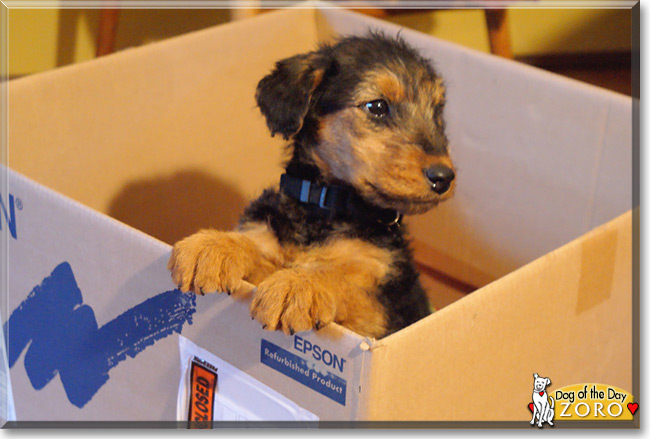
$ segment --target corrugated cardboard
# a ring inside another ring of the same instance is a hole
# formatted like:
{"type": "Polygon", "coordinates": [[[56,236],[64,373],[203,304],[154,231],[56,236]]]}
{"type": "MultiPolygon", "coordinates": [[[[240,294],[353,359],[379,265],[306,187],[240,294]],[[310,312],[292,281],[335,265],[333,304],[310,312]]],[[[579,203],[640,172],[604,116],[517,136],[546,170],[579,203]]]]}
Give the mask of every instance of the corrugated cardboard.
{"type": "MultiPolygon", "coordinates": [[[[2,218],[5,244],[9,246],[9,317],[30,295],[42,294],[51,280],[72,272],[84,304],[92,309],[99,331],[124,315],[152,312],[150,299],[167,300],[181,310],[176,325],[119,355],[113,354],[107,380],[88,398],[88,389],[71,393],[59,368],[45,376],[32,338],[17,351],[9,332],[9,360],[17,420],[174,420],[179,376],[178,333],[325,420],[521,421],[526,427],[533,372],[552,377],[555,388],[582,382],[598,382],[632,391],[632,330],[631,99],[405,30],[400,34],[433,60],[449,87],[447,120],[454,158],[459,170],[456,197],[427,214],[407,220],[417,244],[417,258],[455,282],[480,288],[429,317],[382,340],[367,340],[334,324],[318,332],[287,336],[263,331],[249,316],[247,299],[213,295],[189,299],[177,297],[165,266],[171,243],[203,227],[231,228],[247,201],[278,181],[283,157],[283,141],[271,139],[254,103],[255,84],[281,58],[312,49],[319,41],[376,27],[394,35],[398,27],[342,10],[285,10],[127,51],[93,61],[9,82],[9,189],[2,202],[8,207],[11,193],[15,213],[2,218]],[[343,387],[343,397],[315,384],[272,366],[265,355],[265,345],[332,380],[328,389],[343,387]],[[10,222],[16,227],[17,237],[8,234],[10,222]]],[[[76,374],[90,373],[94,369],[70,366],[73,358],[83,363],[87,350],[71,352],[62,362],[76,374]]],[[[104,358],[105,345],[90,350],[104,358]]]]}

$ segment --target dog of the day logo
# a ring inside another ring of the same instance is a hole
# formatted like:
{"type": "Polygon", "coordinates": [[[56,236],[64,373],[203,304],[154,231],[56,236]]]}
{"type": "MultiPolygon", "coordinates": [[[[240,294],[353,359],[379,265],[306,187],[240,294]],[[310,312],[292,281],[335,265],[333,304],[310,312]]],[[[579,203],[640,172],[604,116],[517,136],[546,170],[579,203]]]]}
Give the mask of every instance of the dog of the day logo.
{"type": "Polygon", "coordinates": [[[537,422],[538,427],[543,427],[543,423],[548,423],[548,425],[553,426],[554,410],[554,399],[548,395],[546,389],[551,383],[550,378],[545,377],[541,377],[536,373],[533,374],[534,380],[532,398],[533,402],[528,406],[532,407],[533,417],[529,424],[533,425],[537,422]]]}
{"type": "Polygon", "coordinates": [[[553,426],[553,422],[558,420],[599,421],[632,421],[639,408],[639,404],[633,400],[633,396],[624,390],[614,386],[594,383],[585,383],[570,385],[551,391],[547,390],[551,383],[550,378],[541,377],[536,373],[532,375],[534,379],[532,401],[527,405],[533,415],[530,424],[542,428],[544,423],[553,426]]]}

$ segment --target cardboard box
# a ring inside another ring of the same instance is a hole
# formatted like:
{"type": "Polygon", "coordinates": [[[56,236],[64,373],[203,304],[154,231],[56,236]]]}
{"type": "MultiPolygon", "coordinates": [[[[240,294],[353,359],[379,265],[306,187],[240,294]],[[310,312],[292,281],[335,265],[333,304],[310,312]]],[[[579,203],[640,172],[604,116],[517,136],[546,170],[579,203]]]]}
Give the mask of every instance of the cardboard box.
{"type": "Polygon", "coordinates": [[[398,27],[344,10],[282,10],[8,83],[9,192],[2,192],[3,248],[8,248],[8,306],[4,320],[17,421],[174,421],[182,367],[178,344],[188,341],[281,394],[321,420],[514,421],[514,425],[528,426],[533,372],[552,378],[552,390],[578,383],[602,383],[630,391],[639,388],[633,377],[632,238],[632,99],[403,29],[400,34],[431,59],[448,82],[448,132],[459,173],[456,197],[427,214],[407,219],[421,265],[435,268],[430,284],[455,290],[454,283],[478,288],[423,320],[380,340],[366,339],[336,325],[292,336],[264,331],[249,316],[247,301],[216,294],[196,298],[175,291],[166,267],[171,243],[203,227],[232,228],[246,201],[280,180],[283,141],[271,138],[253,100],[256,83],[279,59],[308,50],[337,34],[364,32],[371,26],[395,35],[398,27]]]}

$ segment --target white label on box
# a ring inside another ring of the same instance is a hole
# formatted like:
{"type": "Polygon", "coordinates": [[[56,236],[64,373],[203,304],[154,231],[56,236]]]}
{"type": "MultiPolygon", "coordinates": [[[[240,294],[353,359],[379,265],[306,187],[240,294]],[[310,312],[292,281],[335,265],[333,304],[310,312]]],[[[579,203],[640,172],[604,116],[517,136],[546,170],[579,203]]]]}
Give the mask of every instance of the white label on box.
{"type": "Polygon", "coordinates": [[[214,421],[319,421],[318,417],[257,380],[211,353],[199,347],[183,336],[179,336],[179,344],[181,368],[181,378],[179,386],[177,405],[177,420],[186,422],[193,409],[190,405],[193,395],[200,406],[197,412],[201,411],[212,402],[212,412],[214,421]],[[210,378],[202,384],[192,377],[192,370],[204,369],[215,374],[216,384],[214,394],[210,394],[210,378]],[[200,387],[192,386],[193,382],[200,387]],[[192,368],[193,364],[199,368],[192,368]]]}

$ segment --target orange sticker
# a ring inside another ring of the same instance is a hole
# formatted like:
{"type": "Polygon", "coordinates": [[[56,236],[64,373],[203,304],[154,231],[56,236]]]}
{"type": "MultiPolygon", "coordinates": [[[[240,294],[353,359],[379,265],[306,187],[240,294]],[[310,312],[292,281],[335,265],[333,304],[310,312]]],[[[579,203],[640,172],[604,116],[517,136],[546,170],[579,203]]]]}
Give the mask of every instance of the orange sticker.
{"type": "Polygon", "coordinates": [[[214,411],[214,400],[217,381],[217,369],[205,362],[195,357],[192,362],[191,366],[190,387],[189,408],[188,419],[191,423],[191,428],[210,428],[212,424],[214,411]]]}

